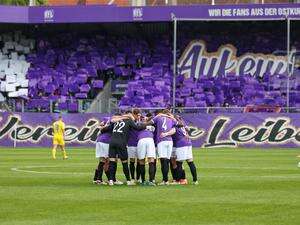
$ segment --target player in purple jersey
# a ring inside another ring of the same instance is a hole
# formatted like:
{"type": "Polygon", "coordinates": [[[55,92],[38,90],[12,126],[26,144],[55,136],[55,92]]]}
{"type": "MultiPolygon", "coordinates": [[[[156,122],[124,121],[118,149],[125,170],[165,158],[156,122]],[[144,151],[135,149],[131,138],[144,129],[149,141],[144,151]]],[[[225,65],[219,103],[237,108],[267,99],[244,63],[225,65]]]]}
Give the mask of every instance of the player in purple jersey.
{"type": "MultiPolygon", "coordinates": [[[[135,182],[135,177],[137,181],[138,180],[140,176],[140,165],[138,160],[137,159],[137,151],[138,135],[138,131],[136,130],[130,130],[127,149],[128,151],[128,155],[130,162],[129,166],[132,182],[135,182]],[[135,162],[137,162],[136,168],[135,166],[135,162]],[[135,175],[135,169],[136,171],[136,178],[135,175]]],[[[136,108],[132,110],[132,114],[134,118],[134,120],[137,124],[139,122],[141,117],[141,113],[140,109],[136,108]]]]}
{"type": "MultiPolygon", "coordinates": [[[[140,170],[142,182],[142,184],[150,185],[151,186],[155,186],[155,165],[156,151],[154,142],[153,137],[153,133],[155,129],[153,126],[146,126],[148,127],[144,130],[138,132],[138,143],[137,148],[138,158],[140,165],[140,170]],[[149,167],[149,182],[145,183],[145,161],[146,157],[148,159],[149,167]]],[[[141,120],[145,123],[151,120],[153,114],[149,113],[141,120]]]]}
{"type": "Polygon", "coordinates": [[[164,133],[168,132],[178,124],[176,120],[170,114],[169,110],[164,110],[162,115],[161,113],[154,117],[152,120],[155,126],[156,132],[157,149],[161,164],[161,169],[163,176],[163,181],[158,185],[167,185],[169,184],[168,179],[169,166],[173,145],[173,141],[171,136],[162,136],[162,133],[164,133]]]}
{"type": "MultiPolygon", "coordinates": [[[[105,184],[107,183],[103,182],[102,177],[104,166],[107,161],[108,155],[108,150],[110,139],[110,133],[105,133],[99,135],[96,142],[96,149],[95,154],[96,152],[96,158],[100,160],[99,161],[97,168],[96,167],[95,172],[93,182],[97,184],[105,184]]],[[[110,120],[111,119],[107,117],[106,116],[100,124],[100,128],[101,128],[106,125],[109,124],[110,120]]]]}
{"type": "MultiPolygon", "coordinates": [[[[169,136],[173,135],[173,141],[175,149],[175,153],[177,168],[177,174],[178,178],[182,178],[183,170],[183,169],[182,165],[185,160],[188,163],[191,173],[193,177],[193,182],[196,186],[198,184],[196,167],[193,161],[192,148],[192,143],[189,137],[188,132],[188,128],[183,120],[180,116],[176,116],[177,122],[183,125],[182,127],[175,127],[170,130],[169,131],[162,134],[162,136],[169,136]]],[[[180,182],[182,184],[186,184],[185,180],[180,182]]]]}

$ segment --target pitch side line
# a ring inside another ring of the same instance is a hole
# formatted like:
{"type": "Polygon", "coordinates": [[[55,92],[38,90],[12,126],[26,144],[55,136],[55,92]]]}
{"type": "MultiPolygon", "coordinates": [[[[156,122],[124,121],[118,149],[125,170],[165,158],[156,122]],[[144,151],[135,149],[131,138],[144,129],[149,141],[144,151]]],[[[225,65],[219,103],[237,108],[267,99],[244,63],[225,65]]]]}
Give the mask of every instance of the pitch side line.
{"type": "Polygon", "coordinates": [[[28,170],[26,169],[43,168],[58,168],[61,166],[27,166],[25,167],[21,167],[25,169],[23,169],[15,167],[11,168],[11,171],[22,172],[28,173],[45,174],[63,175],[67,174],[78,175],[85,175],[89,173],[72,172],[58,172],[42,171],[28,170]]]}
{"type": "MultiPolygon", "coordinates": [[[[11,168],[11,171],[38,174],[60,175],[64,175],[68,174],[75,175],[89,175],[92,173],[82,172],[59,172],[41,171],[29,170],[27,169],[42,168],[58,168],[61,166],[24,166],[23,169],[15,167],[11,168]]],[[[286,176],[281,175],[275,176],[277,175],[268,175],[254,176],[244,175],[246,176],[234,175],[203,175],[200,177],[205,178],[243,178],[248,180],[255,179],[264,179],[268,178],[277,179],[300,179],[300,175],[284,175],[286,176]]],[[[116,174],[119,175],[123,175],[120,173],[116,174]]]]}

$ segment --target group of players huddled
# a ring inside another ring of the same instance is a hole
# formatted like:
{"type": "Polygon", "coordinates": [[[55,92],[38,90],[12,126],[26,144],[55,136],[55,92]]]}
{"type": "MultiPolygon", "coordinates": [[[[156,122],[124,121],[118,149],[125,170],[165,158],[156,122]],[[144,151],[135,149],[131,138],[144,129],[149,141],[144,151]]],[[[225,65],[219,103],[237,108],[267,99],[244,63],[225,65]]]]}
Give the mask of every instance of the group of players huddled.
{"type": "Polygon", "coordinates": [[[142,185],[156,186],[155,180],[157,161],[159,158],[163,180],[157,185],[182,184],[187,184],[183,162],[186,161],[190,169],[193,179],[193,184],[198,185],[196,167],[193,161],[192,144],[188,134],[188,128],[182,118],[178,115],[174,115],[167,109],[161,110],[157,110],[153,116],[150,112],[143,116],[138,108],[131,111],[127,111],[123,115],[117,114],[109,118],[105,118],[101,125],[101,132],[97,140],[96,147],[96,158],[99,158],[99,163],[95,171],[93,182],[102,185],[121,185],[124,183],[116,179],[117,164],[118,158],[122,163],[123,171],[126,178],[126,185],[135,185],[139,183],[142,185]],[[146,182],[146,172],[145,165],[148,164],[149,178],[146,182]],[[168,178],[169,170],[171,170],[173,180],[170,184],[168,178]],[[103,171],[106,175],[108,182],[103,182],[103,171]],[[131,163],[128,167],[128,161],[131,163]]]}

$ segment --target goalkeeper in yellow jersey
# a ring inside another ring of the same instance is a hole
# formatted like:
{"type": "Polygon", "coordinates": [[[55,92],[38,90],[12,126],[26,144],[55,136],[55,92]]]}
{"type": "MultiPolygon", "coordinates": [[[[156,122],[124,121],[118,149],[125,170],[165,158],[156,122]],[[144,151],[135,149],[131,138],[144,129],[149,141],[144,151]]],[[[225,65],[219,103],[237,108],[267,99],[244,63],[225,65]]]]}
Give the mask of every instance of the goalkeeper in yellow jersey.
{"type": "Polygon", "coordinates": [[[64,133],[65,129],[65,125],[62,119],[62,116],[59,116],[58,120],[54,122],[52,126],[53,130],[53,141],[52,158],[55,159],[56,159],[56,152],[58,145],[61,149],[63,154],[63,159],[67,159],[68,158],[65,150],[64,133]]]}

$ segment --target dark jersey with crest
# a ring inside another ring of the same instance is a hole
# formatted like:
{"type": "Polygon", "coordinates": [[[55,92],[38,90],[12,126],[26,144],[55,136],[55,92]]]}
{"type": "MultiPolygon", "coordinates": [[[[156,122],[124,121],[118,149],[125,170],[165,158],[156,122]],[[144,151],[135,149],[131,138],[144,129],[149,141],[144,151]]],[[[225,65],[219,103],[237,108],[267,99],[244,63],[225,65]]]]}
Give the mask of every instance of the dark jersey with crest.
{"type": "Polygon", "coordinates": [[[111,143],[109,144],[115,144],[119,146],[126,147],[128,142],[130,131],[131,130],[142,130],[146,128],[146,125],[144,124],[136,124],[133,120],[129,119],[125,119],[111,124],[107,127],[102,130],[102,132],[111,131],[111,143]]]}

